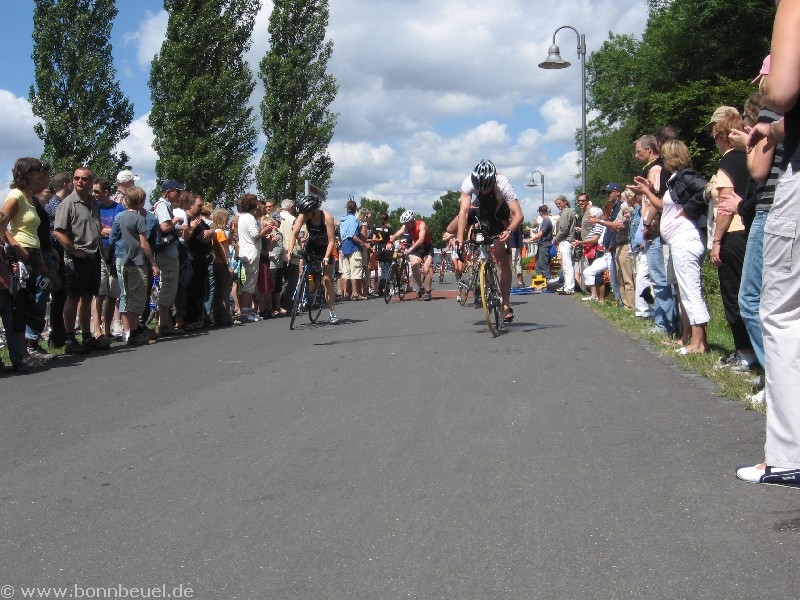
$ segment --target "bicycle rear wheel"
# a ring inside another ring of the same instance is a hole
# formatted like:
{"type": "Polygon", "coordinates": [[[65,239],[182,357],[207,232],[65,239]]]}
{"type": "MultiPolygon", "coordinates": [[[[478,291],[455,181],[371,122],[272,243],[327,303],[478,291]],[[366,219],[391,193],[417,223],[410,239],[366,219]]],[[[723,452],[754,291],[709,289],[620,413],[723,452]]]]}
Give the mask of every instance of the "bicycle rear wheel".
{"type": "Polygon", "coordinates": [[[309,295],[310,299],[309,304],[309,318],[312,324],[317,322],[325,304],[325,292],[322,280],[322,275],[319,273],[314,273],[308,283],[309,287],[309,295]]]}
{"type": "Polygon", "coordinates": [[[307,271],[301,271],[297,286],[295,292],[293,305],[292,306],[290,322],[290,330],[293,330],[297,316],[303,312],[307,283],[307,271]]]}
{"type": "Polygon", "coordinates": [[[500,290],[499,283],[494,265],[487,261],[481,263],[480,270],[480,288],[484,314],[490,331],[494,337],[500,336],[503,326],[502,301],[500,290]]]}
{"type": "Polygon", "coordinates": [[[468,262],[464,266],[461,276],[458,281],[458,301],[461,306],[464,306],[467,302],[470,293],[475,283],[475,277],[476,273],[472,263],[468,262]]]}
{"type": "Polygon", "coordinates": [[[391,300],[393,294],[397,291],[397,287],[396,283],[397,279],[397,268],[396,264],[392,263],[389,269],[384,286],[384,301],[388,304],[391,300]]]}

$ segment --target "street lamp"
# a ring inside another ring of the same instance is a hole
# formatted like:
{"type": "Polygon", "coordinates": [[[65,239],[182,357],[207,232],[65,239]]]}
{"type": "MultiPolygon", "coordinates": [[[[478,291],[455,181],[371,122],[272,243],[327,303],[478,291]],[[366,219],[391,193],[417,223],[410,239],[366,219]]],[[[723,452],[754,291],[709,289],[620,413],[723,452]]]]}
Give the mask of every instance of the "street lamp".
{"type": "Polygon", "coordinates": [[[553,35],[553,42],[548,51],[548,56],[546,60],[538,65],[542,69],[560,69],[569,67],[571,63],[562,59],[560,55],[559,47],[555,44],[556,34],[561,30],[567,28],[573,30],[576,34],[578,38],[578,44],[577,51],[581,59],[582,75],[581,83],[582,85],[582,124],[581,128],[582,136],[582,192],[586,194],[586,173],[587,169],[586,158],[586,69],[585,65],[586,51],[585,36],[581,34],[572,26],[565,25],[558,28],[553,35]]]}
{"type": "Polygon", "coordinates": [[[534,176],[538,173],[540,177],[540,181],[542,194],[542,205],[546,204],[545,203],[545,198],[544,175],[540,171],[534,170],[531,174],[530,180],[527,185],[529,187],[535,187],[538,185],[536,181],[534,176]]]}

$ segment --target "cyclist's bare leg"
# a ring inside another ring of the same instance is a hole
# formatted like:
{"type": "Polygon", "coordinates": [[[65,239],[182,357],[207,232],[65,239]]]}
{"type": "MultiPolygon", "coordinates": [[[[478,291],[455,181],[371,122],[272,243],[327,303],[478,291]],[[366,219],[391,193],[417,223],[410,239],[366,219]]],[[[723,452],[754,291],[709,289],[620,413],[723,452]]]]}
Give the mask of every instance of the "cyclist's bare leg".
{"type": "Polygon", "coordinates": [[[422,264],[422,260],[419,256],[411,254],[409,257],[413,278],[419,289],[423,287],[422,279],[420,271],[422,264]]]}
{"type": "Polygon", "coordinates": [[[334,312],[334,300],[335,298],[333,290],[333,264],[328,264],[324,266],[323,273],[323,285],[325,292],[327,306],[330,312],[334,312]]]}
{"type": "Polygon", "coordinates": [[[433,276],[432,261],[432,255],[428,255],[424,260],[423,265],[425,276],[425,287],[426,291],[432,291],[432,280],[433,276]]]}
{"type": "Polygon", "coordinates": [[[503,307],[504,312],[507,312],[510,307],[510,293],[512,276],[511,259],[510,255],[504,243],[496,239],[494,243],[494,255],[497,261],[503,307]]]}

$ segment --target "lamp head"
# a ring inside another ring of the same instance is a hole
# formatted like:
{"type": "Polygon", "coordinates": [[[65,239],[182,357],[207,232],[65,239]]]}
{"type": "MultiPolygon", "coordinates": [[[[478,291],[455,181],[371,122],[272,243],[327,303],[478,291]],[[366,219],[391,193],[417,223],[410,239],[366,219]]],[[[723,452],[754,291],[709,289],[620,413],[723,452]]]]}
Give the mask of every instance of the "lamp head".
{"type": "Polygon", "coordinates": [[[548,69],[560,69],[569,67],[571,63],[562,59],[560,55],[560,48],[554,44],[549,47],[547,60],[539,64],[539,68],[548,69]]]}

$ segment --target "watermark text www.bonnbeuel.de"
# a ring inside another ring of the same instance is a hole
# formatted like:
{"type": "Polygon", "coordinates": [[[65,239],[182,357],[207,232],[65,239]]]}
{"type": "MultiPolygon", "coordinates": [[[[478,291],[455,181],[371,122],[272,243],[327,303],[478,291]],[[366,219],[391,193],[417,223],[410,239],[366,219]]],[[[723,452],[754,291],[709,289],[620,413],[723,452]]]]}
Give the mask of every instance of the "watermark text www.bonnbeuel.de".
{"type": "Polygon", "coordinates": [[[142,586],[130,587],[121,585],[85,587],[76,584],[66,587],[45,587],[4,585],[0,586],[0,600],[6,600],[14,598],[21,598],[40,599],[47,598],[77,600],[112,599],[175,599],[194,598],[195,591],[190,587],[185,585],[171,586],[164,584],[153,586],[142,586]]]}

